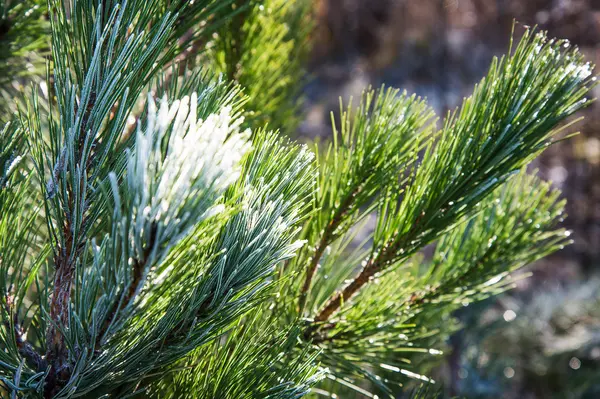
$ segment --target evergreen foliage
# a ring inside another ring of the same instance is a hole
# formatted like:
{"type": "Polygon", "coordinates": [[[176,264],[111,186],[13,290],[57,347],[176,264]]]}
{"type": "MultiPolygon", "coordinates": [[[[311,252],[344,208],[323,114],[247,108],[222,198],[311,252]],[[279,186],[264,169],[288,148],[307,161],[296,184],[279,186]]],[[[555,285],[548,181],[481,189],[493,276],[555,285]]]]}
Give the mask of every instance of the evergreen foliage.
{"type": "Polygon", "coordinates": [[[26,84],[33,80],[38,80],[43,73],[44,67],[44,58],[47,54],[49,49],[49,25],[45,17],[47,12],[45,0],[0,0],[0,108],[2,112],[0,120],[5,121],[10,119],[10,114],[16,110],[15,95],[24,88],[26,84]]]}
{"type": "MultiPolygon", "coordinates": [[[[273,127],[292,133],[297,123],[302,60],[310,27],[309,3],[280,1],[156,0],[101,1],[49,0],[47,7],[51,43],[47,76],[37,75],[50,92],[47,102],[37,89],[13,100],[0,136],[0,391],[9,397],[77,398],[178,397],[229,398],[297,398],[308,395],[391,397],[414,382],[425,385],[409,394],[416,398],[440,396],[427,372],[432,361],[443,355],[445,337],[459,327],[451,315],[458,308],[510,288],[516,278],[513,272],[569,243],[568,232],[558,226],[564,206],[557,192],[525,170],[526,165],[557,138],[566,120],[591,102],[592,68],[568,42],[547,39],[544,33],[528,30],[508,56],[493,62],[489,72],[459,109],[446,117],[440,130],[425,100],[391,89],[367,90],[355,110],[349,105],[328,144],[307,147],[285,140],[273,127]],[[421,256],[421,249],[435,242],[433,257],[421,256]],[[376,225],[364,240],[358,238],[372,219],[376,225]]],[[[32,14],[18,14],[13,6],[14,26],[24,26],[32,14]]]]}
{"type": "Polygon", "coordinates": [[[249,98],[245,108],[249,115],[252,126],[260,128],[268,124],[271,129],[279,129],[287,133],[293,133],[300,121],[299,111],[302,79],[301,61],[307,56],[308,36],[312,28],[310,16],[311,1],[307,0],[288,1],[284,0],[235,0],[231,5],[236,14],[218,33],[209,44],[207,56],[200,60],[213,65],[215,70],[224,74],[231,81],[237,82],[249,98]]]}

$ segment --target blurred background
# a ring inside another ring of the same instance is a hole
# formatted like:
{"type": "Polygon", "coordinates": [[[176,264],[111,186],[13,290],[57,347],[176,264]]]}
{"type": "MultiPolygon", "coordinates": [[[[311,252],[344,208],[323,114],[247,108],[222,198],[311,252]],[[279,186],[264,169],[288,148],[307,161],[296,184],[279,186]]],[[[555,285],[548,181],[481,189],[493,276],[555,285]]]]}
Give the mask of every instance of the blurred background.
{"type": "MultiPolygon", "coordinates": [[[[551,180],[569,201],[564,226],[572,230],[575,244],[528,268],[529,278],[521,280],[518,288],[504,295],[464,309],[457,316],[467,328],[450,339],[451,354],[433,373],[444,385],[447,396],[456,395],[469,398],[600,398],[600,112],[600,101],[581,115],[586,118],[574,126],[582,134],[551,147],[533,166],[544,179],[551,180]]],[[[305,118],[298,134],[305,137],[328,137],[331,131],[330,111],[339,109],[339,98],[358,97],[363,89],[369,86],[389,85],[425,96],[440,115],[456,107],[484,75],[493,57],[507,52],[513,26],[517,38],[525,26],[538,26],[553,36],[567,39],[579,46],[590,61],[600,65],[600,0],[318,0],[316,4],[319,21],[313,39],[313,51],[307,66],[311,75],[305,88],[305,118]]]]}

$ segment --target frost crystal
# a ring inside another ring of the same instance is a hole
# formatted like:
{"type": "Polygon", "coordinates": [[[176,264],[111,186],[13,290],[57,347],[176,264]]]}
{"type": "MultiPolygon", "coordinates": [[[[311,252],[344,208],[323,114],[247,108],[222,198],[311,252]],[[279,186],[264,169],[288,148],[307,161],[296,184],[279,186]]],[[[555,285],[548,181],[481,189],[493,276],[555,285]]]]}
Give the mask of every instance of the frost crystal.
{"type": "Polygon", "coordinates": [[[230,107],[223,107],[218,114],[212,114],[205,120],[197,120],[197,96],[195,93],[173,102],[170,106],[166,98],[162,99],[158,111],[152,97],[148,101],[148,113],[147,126],[144,130],[138,125],[135,150],[130,154],[128,164],[128,184],[131,193],[135,193],[136,221],[140,233],[145,221],[157,222],[165,236],[182,233],[188,225],[209,217],[219,212],[223,207],[214,206],[215,201],[240,174],[240,160],[249,149],[249,131],[240,131],[240,126],[244,119],[232,116],[230,107]]]}

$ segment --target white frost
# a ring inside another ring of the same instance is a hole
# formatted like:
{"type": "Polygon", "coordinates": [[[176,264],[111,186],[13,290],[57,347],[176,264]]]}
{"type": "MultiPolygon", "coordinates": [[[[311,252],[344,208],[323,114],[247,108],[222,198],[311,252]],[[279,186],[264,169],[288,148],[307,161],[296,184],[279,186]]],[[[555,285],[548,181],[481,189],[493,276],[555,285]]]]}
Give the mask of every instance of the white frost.
{"type": "Polygon", "coordinates": [[[149,96],[147,124],[144,130],[138,125],[135,150],[129,155],[127,179],[130,192],[135,193],[136,217],[137,229],[140,233],[146,221],[155,221],[161,225],[164,235],[179,234],[189,223],[196,223],[213,215],[222,209],[213,203],[240,175],[240,160],[250,148],[249,140],[250,130],[240,131],[243,118],[235,118],[230,107],[224,107],[217,113],[211,115],[205,120],[197,120],[197,97],[196,93],[173,102],[170,106],[166,98],[162,99],[158,110],[153,99],[149,96]]]}

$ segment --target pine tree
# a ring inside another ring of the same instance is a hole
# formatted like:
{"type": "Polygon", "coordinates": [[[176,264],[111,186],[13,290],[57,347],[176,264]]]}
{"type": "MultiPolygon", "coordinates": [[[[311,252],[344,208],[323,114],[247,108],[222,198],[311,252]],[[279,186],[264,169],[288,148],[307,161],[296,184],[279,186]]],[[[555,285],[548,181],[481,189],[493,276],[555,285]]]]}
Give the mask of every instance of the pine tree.
{"type": "MultiPolygon", "coordinates": [[[[194,397],[215,398],[298,398],[306,395],[388,397],[411,388],[411,381],[425,385],[411,393],[416,399],[439,396],[427,371],[443,354],[445,337],[460,327],[452,317],[454,310],[512,287],[516,270],[568,244],[570,234],[559,226],[564,206],[557,191],[525,170],[528,163],[560,137],[568,119],[592,101],[587,97],[595,82],[590,64],[566,41],[548,39],[544,33],[528,29],[507,56],[496,60],[470,97],[439,126],[425,100],[391,89],[366,90],[356,109],[349,103],[326,145],[297,145],[275,129],[291,134],[299,119],[301,68],[311,24],[310,3],[273,0],[132,0],[118,1],[50,0],[25,13],[5,0],[10,22],[0,38],[12,50],[27,40],[40,58],[49,49],[46,72],[0,81],[3,88],[14,87],[15,79],[30,81],[31,91],[11,92],[1,118],[6,121],[0,133],[0,391],[5,397],[58,398],[194,397]],[[421,256],[422,248],[435,243],[433,257],[421,256]],[[368,220],[375,220],[375,228],[360,240],[368,220]]],[[[7,66],[26,62],[21,52],[12,52],[7,66]]]]}

